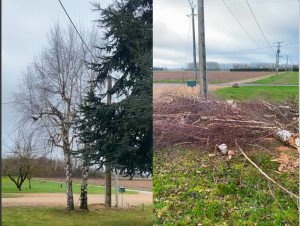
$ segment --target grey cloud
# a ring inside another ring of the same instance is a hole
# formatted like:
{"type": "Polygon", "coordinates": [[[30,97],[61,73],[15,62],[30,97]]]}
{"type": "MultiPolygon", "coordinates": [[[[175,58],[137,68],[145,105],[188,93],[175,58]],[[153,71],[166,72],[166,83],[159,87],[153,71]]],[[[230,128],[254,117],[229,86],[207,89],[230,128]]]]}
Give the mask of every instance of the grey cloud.
{"type": "MultiPolygon", "coordinates": [[[[205,1],[205,14],[206,44],[207,55],[208,59],[217,59],[223,62],[233,61],[250,62],[271,62],[275,61],[275,53],[267,48],[268,44],[261,33],[246,3],[232,0],[231,8],[238,16],[240,21],[255,42],[254,44],[234,18],[221,0],[212,0],[210,1],[205,1]],[[240,51],[240,50],[254,49],[247,51],[240,51]]],[[[179,59],[185,56],[185,47],[187,39],[187,28],[178,23],[177,17],[183,18],[189,10],[185,1],[159,0],[154,1],[154,8],[165,9],[154,13],[154,64],[157,62],[170,62],[168,66],[173,67],[177,61],[177,66],[182,66],[184,61],[179,59]]],[[[299,3],[295,1],[284,2],[260,3],[262,1],[249,0],[250,5],[267,39],[273,48],[276,49],[274,42],[280,41],[284,42],[281,51],[283,58],[288,54],[294,62],[298,62],[299,54],[297,45],[290,46],[298,42],[298,11],[299,3]]],[[[192,53],[192,49],[188,48],[189,58],[191,58],[192,53]]],[[[191,36],[188,43],[191,48],[192,41],[191,36]]]]}

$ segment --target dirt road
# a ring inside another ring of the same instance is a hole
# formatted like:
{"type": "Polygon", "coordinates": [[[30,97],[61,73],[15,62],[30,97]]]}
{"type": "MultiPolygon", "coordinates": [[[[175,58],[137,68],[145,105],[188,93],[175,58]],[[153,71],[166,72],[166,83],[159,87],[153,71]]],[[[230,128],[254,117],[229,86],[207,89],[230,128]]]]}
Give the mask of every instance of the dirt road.
{"type": "MultiPolygon", "coordinates": [[[[2,198],[2,207],[13,206],[66,206],[66,194],[62,193],[35,193],[33,194],[23,194],[23,196],[18,198],[2,198]]],[[[123,195],[123,207],[128,207],[127,202],[131,206],[136,206],[144,204],[147,205],[151,205],[153,202],[153,198],[152,193],[140,193],[136,194],[129,194],[123,195]]],[[[104,204],[104,194],[88,194],[88,205],[104,204]]],[[[79,198],[79,194],[74,194],[74,204],[78,207],[80,203],[79,198]]],[[[122,207],[122,195],[119,195],[119,206],[122,207]]],[[[112,193],[112,206],[116,205],[115,204],[115,197],[112,193]]]]}

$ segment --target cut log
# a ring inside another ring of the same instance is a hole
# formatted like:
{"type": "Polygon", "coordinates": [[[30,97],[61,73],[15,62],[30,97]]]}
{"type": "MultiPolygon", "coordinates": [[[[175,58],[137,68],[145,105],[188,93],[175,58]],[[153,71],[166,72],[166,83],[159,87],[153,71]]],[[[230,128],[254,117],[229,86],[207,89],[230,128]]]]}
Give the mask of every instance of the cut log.
{"type": "Polygon", "coordinates": [[[280,129],[276,129],[278,130],[274,133],[274,137],[278,140],[282,141],[284,144],[288,145],[297,149],[299,148],[299,135],[295,133],[289,132],[291,131],[280,129]]]}

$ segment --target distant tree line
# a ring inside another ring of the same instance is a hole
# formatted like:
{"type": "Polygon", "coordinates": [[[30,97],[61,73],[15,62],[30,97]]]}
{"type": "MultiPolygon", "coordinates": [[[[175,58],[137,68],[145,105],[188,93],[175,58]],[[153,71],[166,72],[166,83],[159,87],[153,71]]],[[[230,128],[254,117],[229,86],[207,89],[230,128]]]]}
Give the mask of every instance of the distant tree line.
{"type": "MultiPolygon", "coordinates": [[[[22,163],[17,161],[13,158],[9,157],[10,158],[3,158],[2,161],[3,170],[2,175],[4,176],[8,176],[9,172],[14,176],[18,176],[20,166],[25,168],[30,167],[30,178],[35,177],[48,178],[52,177],[56,177],[65,178],[65,161],[58,159],[53,159],[45,157],[31,158],[26,161],[23,160],[22,163]],[[13,164],[14,168],[11,168],[13,164]],[[29,165],[25,165],[28,163],[29,165]]],[[[73,177],[77,178],[81,178],[81,164],[77,163],[75,159],[72,159],[73,163],[72,168],[72,173],[73,177]]],[[[90,167],[89,172],[89,178],[104,178],[102,170],[98,170],[94,167],[90,167]]]]}
{"type": "Polygon", "coordinates": [[[164,67],[153,67],[153,71],[164,71],[168,69],[164,67]]]}
{"type": "MultiPolygon", "coordinates": [[[[261,63],[263,62],[255,63],[239,63],[225,64],[221,64],[217,62],[208,61],[206,64],[207,70],[208,71],[213,71],[228,70],[233,71],[237,70],[246,71],[273,71],[275,68],[275,63],[261,63]]],[[[300,67],[296,64],[292,64],[294,65],[287,65],[287,68],[292,71],[298,71],[300,67]]],[[[186,70],[189,71],[193,71],[194,69],[194,64],[189,62],[186,66],[186,70]]],[[[285,64],[281,64],[280,66],[279,64],[279,71],[285,71],[286,66],[285,64]]],[[[199,66],[197,63],[197,70],[199,70],[199,66]]]]}

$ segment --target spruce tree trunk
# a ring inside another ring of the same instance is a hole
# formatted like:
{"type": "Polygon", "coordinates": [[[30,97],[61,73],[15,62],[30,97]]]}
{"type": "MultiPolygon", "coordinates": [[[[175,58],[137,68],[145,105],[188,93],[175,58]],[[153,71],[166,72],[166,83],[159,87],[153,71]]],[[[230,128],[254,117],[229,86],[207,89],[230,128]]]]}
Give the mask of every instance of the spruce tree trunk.
{"type": "Polygon", "coordinates": [[[111,167],[109,163],[106,163],[105,166],[105,207],[111,207],[111,167]]]}
{"type": "Polygon", "coordinates": [[[72,191],[72,181],[71,166],[71,162],[70,157],[71,157],[70,153],[69,153],[65,151],[64,155],[65,159],[65,163],[66,177],[66,184],[67,202],[67,210],[74,210],[73,192],[72,191]]]}
{"type": "Polygon", "coordinates": [[[80,209],[83,209],[88,210],[87,197],[87,188],[88,184],[87,182],[88,176],[89,166],[83,166],[82,173],[82,182],[81,186],[80,203],[80,209]]]}

